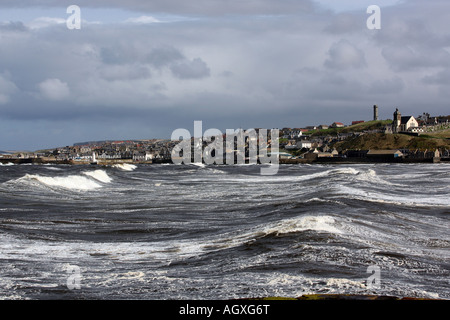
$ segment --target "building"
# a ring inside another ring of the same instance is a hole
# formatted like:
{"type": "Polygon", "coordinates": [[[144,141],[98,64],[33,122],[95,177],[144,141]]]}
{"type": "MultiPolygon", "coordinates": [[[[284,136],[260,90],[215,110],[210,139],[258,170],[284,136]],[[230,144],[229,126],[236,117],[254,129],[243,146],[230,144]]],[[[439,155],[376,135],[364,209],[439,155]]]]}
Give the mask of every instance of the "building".
{"type": "Polygon", "coordinates": [[[360,120],[358,121],[352,121],[352,125],[355,125],[360,123],[364,123],[366,121],[360,120]]]}
{"type": "Polygon", "coordinates": [[[300,140],[302,141],[298,141],[297,144],[298,149],[304,149],[302,148],[310,149],[312,146],[312,142],[307,140],[300,140]]]}
{"type": "Polygon", "coordinates": [[[411,129],[416,128],[419,126],[417,120],[412,116],[402,116],[401,119],[401,131],[411,131],[411,129]]]}
{"type": "Polygon", "coordinates": [[[397,133],[400,131],[401,119],[401,114],[398,109],[397,107],[393,115],[392,130],[393,133],[397,133]]]}
{"type": "Polygon", "coordinates": [[[411,128],[414,128],[419,126],[419,125],[416,119],[412,116],[401,116],[401,114],[397,108],[393,115],[392,132],[395,133],[403,132],[407,131],[411,131],[410,127],[411,128]]]}
{"type": "Polygon", "coordinates": [[[329,127],[336,128],[340,128],[344,127],[344,124],[339,122],[335,122],[329,127]]]}
{"type": "Polygon", "coordinates": [[[373,107],[373,114],[374,112],[373,119],[374,121],[378,121],[378,107],[379,106],[375,105],[373,107]]]}
{"type": "Polygon", "coordinates": [[[366,155],[369,158],[400,158],[404,156],[402,152],[399,150],[369,150],[366,155]]]}
{"type": "Polygon", "coordinates": [[[275,152],[267,154],[270,156],[274,155],[278,156],[279,159],[292,159],[293,157],[293,155],[289,153],[285,152],[275,152]]]}

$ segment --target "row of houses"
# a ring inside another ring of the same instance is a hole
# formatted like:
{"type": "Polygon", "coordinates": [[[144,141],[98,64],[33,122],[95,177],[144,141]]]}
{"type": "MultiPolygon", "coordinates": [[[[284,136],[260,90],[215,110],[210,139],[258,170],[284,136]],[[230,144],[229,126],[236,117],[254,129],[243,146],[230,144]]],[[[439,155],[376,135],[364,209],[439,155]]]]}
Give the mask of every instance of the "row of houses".
{"type": "Polygon", "coordinates": [[[54,149],[41,156],[52,157],[58,160],[91,161],[94,157],[99,160],[114,160],[125,159],[137,161],[152,161],[158,159],[170,159],[170,150],[172,142],[169,140],[140,140],[136,141],[111,141],[93,142],[81,144],[75,144],[72,146],[68,146],[54,149]]]}
{"type": "Polygon", "coordinates": [[[280,137],[283,138],[292,139],[301,137],[304,133],[311,131],[318,130],[323,130],[331,128],[342,128],[346,126],[342,123],[340,122],[334,122],[330,125],[324,125],[312,126],[308,126],[304,128],[284,128],[280,130],[280,137]]]}
{"type": "Polygon", "coordinates": [[[450,116],[431,117],[428,113],[424,113],[416,118],[412,116],[402,116],[397,107],[393,115],[393,122],[391,126],[386,126],[385,131],[387,133],[412,133],[418,135],[425,132],[431,132],[450,128],[450,116]]]}
{"type": "Polygon", "coordinates": [[[300,150],[305,149],[320,148],[324,146],[331,145],[337,142],[345,140],[349,138],[358,136],[363,133],[357,132],[351,132],[349,133],[339,133],[335,135],[327,135],[310,137],[308,136],[302,136],[299,138],[290,139],[286,142],[280,143],[280,147],[281,147],[287,150],[300,150]]]}
{"type": "Polygon", "coordinates": [[[450,150],[447,149],[443,150],[431,150],[423,151],[402,149],[392,150],[348,150],[340,154],[334,149],[332,150],[322,151],[315,148],[303,154],[299,157],[308,160],[316,160],[321,159],[335,161],[341,160],[344,161],[348,160],[351,161],[360,161],[357,159],[372,161],[383,161],[392,160],[413,161],[432,160],[433,162],[441,160],[446,160],[450,159],[450,150]]]}

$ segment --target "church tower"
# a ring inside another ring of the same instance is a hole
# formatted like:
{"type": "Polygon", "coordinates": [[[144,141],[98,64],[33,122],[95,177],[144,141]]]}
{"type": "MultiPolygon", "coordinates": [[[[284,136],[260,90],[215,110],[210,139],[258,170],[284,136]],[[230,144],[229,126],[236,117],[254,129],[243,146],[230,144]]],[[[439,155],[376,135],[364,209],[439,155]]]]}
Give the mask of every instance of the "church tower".
{"type": "Polygon", "coordinates": [[[374,114],[373,119],[374,121],[378,121],[378,106],[376,105],[374,105],[373,110],[374,110],[374,114]]]}
{"type": "Polygon", "coordinates": [[[401,121],[401,114],[398,110],[398,108],[396,108],[396,110],[393,115],[393,119],[392,128],[393,133],[398,133],[400,131],[401,121]]]}

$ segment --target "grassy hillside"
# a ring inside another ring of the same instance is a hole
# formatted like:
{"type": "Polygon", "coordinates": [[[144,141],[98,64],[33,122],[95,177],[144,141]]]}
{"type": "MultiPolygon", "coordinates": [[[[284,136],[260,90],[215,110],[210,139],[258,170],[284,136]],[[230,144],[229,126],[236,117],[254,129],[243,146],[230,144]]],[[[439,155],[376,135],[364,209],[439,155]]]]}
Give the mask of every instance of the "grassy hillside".
{"type": "Polygon", "coordinates": [[[433,150],[437,148],[445,148],[450,149],[450,140],[428,136],[421,136],[419,137],[400,134],[369,133],[355,138],[351,138],[337,143],[333,146],[339,151],[351,149],[369,150],[396,149],[409,149],[413,150],[417,149],[422,150],[433,150]]]}
{"type": "Polygon", "coordinates": [[[448,129],[441,131],[437,132],[433,132],[422,134],[421,137],[432,138],[446,139],[450,139],[450,129],[448,129]]]}
{"type": "Polygon", "coordinates": [[[305,134],[310,134],[311,136],[330,135],[336,135],[337,133],[341,133],[360,132],[373,130],[383,128],[387,125],[392,123],[392,120],[380,120],[376,121],[370,121],[362,123],[357,124],[343,128],[332,128],[321,130],[314,130],[305,134]]]}

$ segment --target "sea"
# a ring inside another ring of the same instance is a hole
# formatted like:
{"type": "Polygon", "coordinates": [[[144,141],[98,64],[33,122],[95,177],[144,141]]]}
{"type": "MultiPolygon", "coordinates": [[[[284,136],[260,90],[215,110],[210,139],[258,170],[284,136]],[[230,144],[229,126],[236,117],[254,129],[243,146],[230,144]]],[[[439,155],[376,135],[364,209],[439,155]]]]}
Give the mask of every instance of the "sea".
{"type": "Polygon", "coordinates": [[[276,175],[261,175],[260,165],[149,164],[83,165],[6,164],[0,164],[0,299],[11,300],[85,299],[104,300],[126,299],[153,300],[218,300],[272,297],[298,297],[309,294],[340,294],[373,295],[438,299],[450,299],[450,164],[282,164],[276,175]]]}

